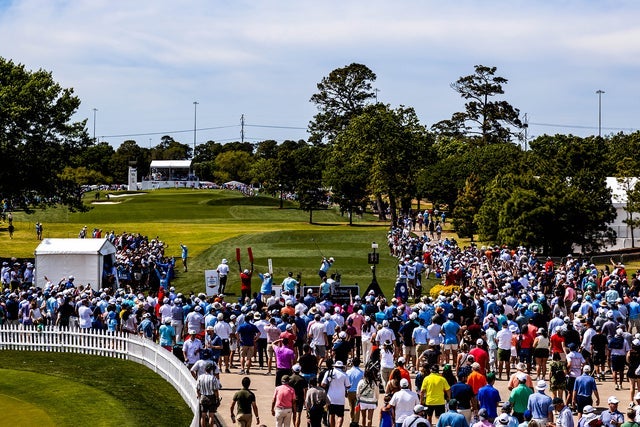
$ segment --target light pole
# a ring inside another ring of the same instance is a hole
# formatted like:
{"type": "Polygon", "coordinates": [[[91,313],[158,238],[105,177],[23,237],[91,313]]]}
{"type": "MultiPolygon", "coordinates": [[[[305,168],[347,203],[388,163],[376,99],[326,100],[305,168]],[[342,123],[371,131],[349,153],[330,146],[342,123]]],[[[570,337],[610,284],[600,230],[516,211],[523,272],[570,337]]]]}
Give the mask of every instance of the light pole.
{"type": "Polygon", "coordinates": [[[598,94],[598,136],[601,137],[601,101],[602,95],[606,92],[602,90],[598,90],[597,89],[596,94],[598,94]]]}
{"type": "Polygon", "coordinates": [[[196,144],[196,135],[197,115],[197,105],[200,104],[196,101],[193,102],[194,106],[194,127],[193,146],[193,155],[195,158],[196,144]]]}
{"type": "Polygon", "coordinates": [[[95,144],[96,140],[96,115],[98,110],[95,108],[93,108],[93,141],[95,144]]]}

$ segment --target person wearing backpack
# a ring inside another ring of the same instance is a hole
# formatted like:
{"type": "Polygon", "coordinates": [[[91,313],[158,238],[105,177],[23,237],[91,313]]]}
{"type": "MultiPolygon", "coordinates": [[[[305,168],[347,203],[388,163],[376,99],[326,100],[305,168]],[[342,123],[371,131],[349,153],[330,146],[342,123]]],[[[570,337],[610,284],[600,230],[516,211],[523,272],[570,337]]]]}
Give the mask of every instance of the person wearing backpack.
{"type": "Polygon", "coordinates": [[[626,363],[626,355],[630,348],[629,343],[624,338],[623,334],[624,332],[622,328],[618,328],[616,331],[615,336],[609,340],[608,348],[610,349],[610,358],[612,371],[616,390],[621,390],[624,377],[624,370],[626,363]]]}
{"type": "Polygon", "coordinates": [[[553,353],[552,360],[550,367],[550,389],[553,394],[553,397],[561,397],[566,388],[567,379],[566,378],[567,364],[561,360],[560,353],[553,353]]]}

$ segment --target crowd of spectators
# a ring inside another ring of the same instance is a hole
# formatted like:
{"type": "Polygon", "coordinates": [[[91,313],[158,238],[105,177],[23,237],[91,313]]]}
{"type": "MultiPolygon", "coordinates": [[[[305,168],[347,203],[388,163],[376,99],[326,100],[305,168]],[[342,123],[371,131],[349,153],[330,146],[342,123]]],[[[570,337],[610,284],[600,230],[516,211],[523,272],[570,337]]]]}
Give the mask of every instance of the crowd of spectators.
{"type": "MultiPolygon", "coordinates": [[[[578,413],[583,423],[600,422],[608,427],[619,427],[616,396],[608,398],[609,409],[596,416],[594,406],[599,406],[598,382],[613,378],[617,389],[628,388],[628,400],[640,415],[638,384],[640,373],[640,282],[635,273],[628,275],[625,265],[614,262],[599,269],[586,259],[568,255],[560,261],[541,257],[526,248],[459,246],[455,240],[432,238],[425,229],[418,236],[411,220],[389,230],[389,254],[399,259],[394,294],[388,298],[372,291],[341,305],[332,301],[332,293],[296,295],[295,289],[282,291],[281,296],[252,294],[240,301],[230,301],[225,295],[181,294],[159,278],[157,291],[133,292],[130,286],[97,292],[68,280],[39,289],[7,285],[1,301],[6,323],[38,323],[85,328],[95,328],[139,334],[175,353],[197,375],[209,365],[214,372],[236,372],[249,377],[258,369],[274,376],[273,413],[278,425],[299,425],[304,413],[310,425],[318,425],[324,417],[332,425],[340,425],[347,409],[351,420],[370,427],[374,410],[379,412],[383,425],[411,426],[431,425],[459,427],[492,425],[542,427],[553,424],[573,427],[572,411],[578,413]],[[443,282],[428,295],[422,295],[422,283],[433,274],[443,282]],[[510,396],[500,396],[494,385],[496,381],[508,381],[510,396]]],[[[137,235],[124,234],[113,238],[119,252],[118,263],[162,266],[164,244],[158,239],[149,240],[137,235]]],[[[329,267],[318,273],[326,278],[329,267]]]]}

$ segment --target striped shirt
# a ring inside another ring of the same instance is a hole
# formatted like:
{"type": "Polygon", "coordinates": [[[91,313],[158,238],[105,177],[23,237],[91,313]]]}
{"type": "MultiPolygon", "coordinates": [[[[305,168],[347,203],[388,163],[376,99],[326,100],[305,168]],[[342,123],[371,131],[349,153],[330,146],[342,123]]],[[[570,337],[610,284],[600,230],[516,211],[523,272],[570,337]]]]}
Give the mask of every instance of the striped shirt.
{"type": "Polygon", "coordinates": [[[216,391],[220,389],[219,381],[213,375],[209,373],[204,374],[199,376],[197,382],[197,389],[200,395],[214,395],[216,391]]]}

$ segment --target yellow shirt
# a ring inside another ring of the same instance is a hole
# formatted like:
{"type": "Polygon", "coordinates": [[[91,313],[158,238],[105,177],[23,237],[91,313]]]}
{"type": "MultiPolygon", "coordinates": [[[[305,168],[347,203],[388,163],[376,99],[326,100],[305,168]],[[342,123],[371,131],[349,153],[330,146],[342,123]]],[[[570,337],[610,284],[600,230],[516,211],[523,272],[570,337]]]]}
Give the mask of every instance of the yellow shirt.
{"type": "Polygon", "coordinates": [[[421,389],[424,393],[425,397],[424,405],[445,405],[446,402],[445,397],[445,392],[451,389],[445,378],[440,375],[435,373],[432,373],[425,377],[422,383],[421,389]]]}

